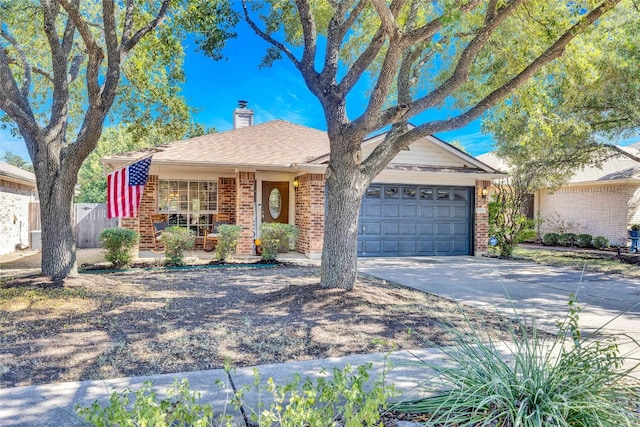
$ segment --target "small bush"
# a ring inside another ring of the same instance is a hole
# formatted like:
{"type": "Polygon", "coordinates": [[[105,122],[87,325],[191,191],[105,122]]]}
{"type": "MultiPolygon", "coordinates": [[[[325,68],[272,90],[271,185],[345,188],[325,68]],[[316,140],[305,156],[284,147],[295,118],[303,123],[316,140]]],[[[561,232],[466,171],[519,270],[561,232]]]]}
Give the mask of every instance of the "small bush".
{"type": "MultiPolygon", "coordinates": [[[[369,380],[369,371],[372,365],[368,363],[355,369],[349,364],[343,369],[334,368],[331,378],[318,377],[315,382],[308,378],[303,381],[297,373],[293,381],[283,386],[277,386],[270,377],[267,384],[267,391],[273,396],[273,402],[268,409],[258,408],[260,413],[254,413],[251,419],[261,426],[273,426],[289,427],[310,426],[316,427],[337,426],[355,427],[368,426],[381,426],[381,413],[387,406],[388,398],[396,395],[395,389],[384,385],[385,374],[375,380],[370,387],[365,387],[369,380]]],[[[256,384],[260,383],[257,377],[256,384]]]]}
{"type": "Polygon", "coordinates": [[[543,244],[546,246],[557,246],[559,242],[560,236],[558,233],[552,232],[553,233],[548,233],[543,236],[543,244]]]}
{"type": "Polygon", "coordinates": [[[184,251],[193,248],[195,243],[195,236],[192,230],[177,226],[172,226],[165,229],[162,233],[161,240],[165,247],[166,264],[178,266],[184,265],[184,251]]]}
{"type": "Polygon", "coordinates": [[[102,230],[99,236],[101,246],[106,249],[105,257],[106,261],[111,262],[114,268],[121,268],[130,265],[133,260],[133,249],[137,243],[139,236],[136,231],[128,229],[115,227],[102,230]]]}
{"type": "Polygon", "coordinates": [[[238,225],[220,224],[218,230],[219,235],[218,238],[218,243],[216,246],[216,259],[222,261],[226,260],[231,255],[235,253],[238,241],[242,227],[238,225]]]}
{"type": "Polygon", "coordinates": [[[576,240],[578,247],[583,248],[588,248],[592,247],[592,239],[593,241],[592,235],[588,234],[579,234],[576,240]]]}
{"type": "Polygon", "coordinates": [[[609,243],[608,239],[602,236],[595,236],[593,240],[593,246],[596,248],[601,249],[605,249],[609,247],[609,243]]]}
{"type": "MultiPolygon", "coordinates": [[[[267,382],[265,389],[274,399],[268,408],[261,400],[257,408],[243,408],[256,424],[246,421],[246,425],[293,427],[307,426],[312,427],[343,426],[348,427],[379,426],[382,411],[387,407],[388,398],[397,395],[393,386],[384,386],[385,373],[369,384],[369,371],[372,365],[368,363],[355,369],[348,365],[343,369],[334,368],[332,377],[318,377],[314,383],[310,378],[303,379],[296,373],[294,380],[285,385],[276,385],[271,377],[267,382]]],[[[126,390],[121,393],[114,392],[103,408],[96,399],[90,407],[76,406],[76,410],[87,424],[95,426],[192,426],[196,427],[232,425],[232,417],[225,414],[214,414],[211,404],[197,404],[200,394],[191,392],[187,380],[176,381],[168,391],[168,398],[159,400],[157,394],[152,391],[152,384],[149,380],[137,391],[126,390]]],[[[262,392],[259,372],[255,370],[255,380],[253,385],[245,385],[235,392],[226,402],[239,408],[245,394],[253,389],[262,392]]],[[[230,368],[225,368],[230,379],[230,368]]]]}
{"type": "Polygon", "coordinates": [[[275,260],[278,253],[287,252],[292,244],[297,238],[298,230],[294,225],[277,223],[263,223],[260,228],[261,238],[260,236],[262,251],[262,259],[266,261],[275,260]]]}
{"type": "Polygon", "coordinates": [[[168,398],[158,401],[157,394],[152,391],[152,381],[146,381],[138,391],[126,390],[121,393],[114,392],[110,397],[108,404],[104,408],[96,401],[89,407],[76,406],[76,411],[89,425],[98,426],[196,426],[212,426],[213,412],[211,405],[195,403],[200,398],[200,394],[190,392],[187,380],[183,378],[182,382],[175,381],[172,387],[168,391],[168,398]]]}
{"type": "Polygon", "coordinates": [[[559,242],[558,240],[559,245],[567,247],[572,247],[576,245],[577,235],[574,233],[564,233],[560,235],[559,242]]]}
{"type": "Polygon", "coordinates": [[[638,396],[631,384],[632,370],[621,369],[624,360],[613,338],[598,339],[596,334],[583,338],[578,327],[580,309],[572,295],[569,311],[556,336],[535,330],[528,330],[527,325],[514,326],[511,330],[513,345],[508,347],[508,356],[491,337],[481,336],[481,328],[470,325],[476,333],[473,337],[464,337],[462,332],[451,328],[459,343],[454,350],[442,349],[451,358],[452,364],[441,365],[425,363],[425,367],[433,369],[438,373],[438,389],[430,390],[431,398],[400,403],[395,409],[402,412],[428,414],[427,426],[517,426],[528,427],[551,426],[608,426],[639,426],[640,416],[635,406],[638,396]]]}

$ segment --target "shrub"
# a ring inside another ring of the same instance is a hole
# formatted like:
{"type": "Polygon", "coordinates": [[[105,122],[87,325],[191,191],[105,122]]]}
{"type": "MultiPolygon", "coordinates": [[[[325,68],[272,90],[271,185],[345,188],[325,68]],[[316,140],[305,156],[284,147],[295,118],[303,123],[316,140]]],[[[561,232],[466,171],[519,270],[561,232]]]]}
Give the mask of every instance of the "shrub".
{"type": "MultiPolygon", "coordinates": [[[[388,398],[397,394],[393,387],[384,387],[385,373],[368,385],[370,363],[354,369],[349,364],[343,369],[334,368],[332,377],[320,377],[314,382],[308,378],[303,380],[297,373],[294,380],[285,385],[276,385],[271,377],[267,382],[266,390],[274,398],[268,409],[261,398],[256,410],[242,408],[243,415],[248,412],[255,424],[249,422],[247,417],[245,425],[293,427],[306,426],[313,427],[342,426],[349,427],[380,426],[381,411],[387,407],[388,398]]],[[[232,426],[232,416],[222,414],[214,415],[211,405],[195,403],[201,394],[190,391],[187,380],[176,381],[167,393],[169,397],[158,401],[157,394],[152,391],[152,385],[149,380],[137,391],[126,390],[121,393],[114,392],[103,408],[96,399],[90,407],[76,406],[76,411],[88,424],[96,426],[215,426],[232,426]]],[[[240,408],[244,395],[252,389],[252,385],[246,385],[236,391],[232,382],[233,394],[228,402],[240,408]]],[[[261,392],[260,375],[256,369],[253,387],[261,392]]],[[[231,382],[230,368],[225,368],[231,382]]]]}
{"type": "Polygon", "coordinates": [[[577,238],[577,235],[574,233],[563,233],[562,235],[561,233],[558,243],[562,246],[571,247],[575,246],[577,238]]]}
{"type": "Polygon", "coordinates": [[[635,231],[640,231],[640,224],[633,224],[630,226],[630,230],[635,231]]]}
{"type": "Polygon", "coordinates": [[[194,233],[192,230],[177,226],[170,226],[163,231],[161,238],[165,248],[166,264],[178,266],[184,265],[184,251],[194,248],[195,240],[194,233]]]}
{"type": "Polygon", "coordinates": [[[261,238],[260,236],[262,251],[262,259],[266,261],[275,260],[278,253],[287,252],[292,244],[297,238],[298,230],[294,225],[277,223],[263,223],[260,228],[261,238]]]}
{"type": "Polygon", "coordinates": [[[142,387],[137,391],[127,390],[121,393],[113,392],[108,403],[104,408],[95,400],[89,408],[76,405],[76,411],[89,425],[98,426],[172,426],[176,425],[203,426],[212,425],[213,411],[211,405],[195,403],[200,398],[200,394],[190,392],[187,380],[183,378],[182,382],[175,381],[172,387],[167,392],[168,398],[158,401],[157,394],[152,391],[152,381],[145,381],[142,387]]]}
{"type": "Polygon", "coordinates": [[[100,233],[99,238],[102,247],[106,249],[105,258],[108,262],[111,262],[114,268],[121,268],[130,265],[133,260],[133,249],[137,243],[139,237],[137,231],[116,227],[103,229],[100,233]]]}
{"type": "Polygon", "coordinates": [[[368,371],[373,366],[369,363],[355,369],[349,364],[343,369],[334,368],[331,378],[318,377],[315,383],[308,378],[303,381],[298,373],[293,381],[283,386],[277,386],[271,378],[267,381],[267,391],[274,397],[269,409],[259,408],[259,413],[254,413],[252,419],[262,426],[270,426],[274,424],[283,427],[293,427],[306,426],[315,427],[338,426],[355,427],[380,425],[381,412],[387,407],[388,398],[396,394],[395,389],[384,385],[385,374],[375,380],[370,387],[365,387],[369,379],[368,371]]]}
{"type": "Polygon", "coordinates": [[[609,243],[608,239],[602,236],[595,236],[593,240],[593,246],[596,248],[600,249],[604,249],[609,247],[609,243]]]}
{"type": "Polygon", "coordinates": [[[543,236],[543,244],[546,246],[557,246],[559,242],[560,236],[558,233],[552,232],[553,233],[548,233],[543,236]]]}
{"type": "Polygon", "coordinates": [[[520,426],[527,427],[550,426],[638,426],[640,415],[630,402],[637,402],[637,396],[632,387],[624,384],[633,377],[631,370],[620,370],[624,360],[614,339],[594,339],[597,334],[582,339],[578,324],[580,310],[572,296],[569,305],[569,310],[556,335],[546,334],[524,324],[513,326],[511,331],[513,344],[508,347],[508,356],[490,337],[480,336],[482,329],[473,324],[476,335],[469,337],[452,328],[459,344],[455,349],[443,349],[454,363],[445,365],[425,364],[437,372],[441,386],[431,393],[432,397],[401,403],[394,408],[402,412],[430,414],[427,425],[466,426],[520,426]]]}
{"type": "Polygon", "coordinates": [[[222,261],[226,260],[231,255],[235,253],[242,226],[238,225],[221,224],[218,228],[218,242],[216,246],[216,259],[222,261]]]}
{"type": "Polygon", "coordinates": [[[588,234],[579,234],[576,239],[578,247],[583,248],[588,248],[592,247],[592,235],[588,234]]]}

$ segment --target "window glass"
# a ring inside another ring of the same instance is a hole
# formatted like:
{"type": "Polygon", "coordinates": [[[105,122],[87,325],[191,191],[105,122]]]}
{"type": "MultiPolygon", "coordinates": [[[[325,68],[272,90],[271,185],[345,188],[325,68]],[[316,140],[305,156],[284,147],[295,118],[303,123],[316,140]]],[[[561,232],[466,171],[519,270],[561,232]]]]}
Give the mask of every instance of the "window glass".
{"type": "Polygon", "coordinates": [[[366,198],[380,198],[381,196],[381,194],[380,187],[374,186],[372,186],[368,188],[365,195],[366,198]]]}
{"type": "Polygon", "coordinates": [[[437,199],[440,200],[449,200],[450,198],[450,194],[449,190],[438,190],[437,193],[437,199]]]}
{"type": "Polygon", "coordinates": [[[210,232],[213,227],[213,216],[217,211],[217,181],[160,180],[158,188],[158,213],[164,213],[169,214],[169,224],[190,228],[198,235],[204,235],[205,230],[210,232]]]}
{"type": "Polygon", "coordinates": [[[425,200],[433,200],[433,189],[429,188],[421,188],[420,191],[420,199],[425,200]]]}
{"type": "Polygon", "coordinates": [[[416,188],[414,187],[403,187],[402,197],[405,199],[415,199],[416,197],[416,188]]]}
{"type": "Polygon", "coordinates": [[[459,201],[465,201],[466,199],[466,191],[464,190],[454,190],[453,193],[454,200],[459,201]]]}
{"type": "Polygon", "coordinates": [[[273,188],[270,193],[269,198],[269,212],[272,218],[276,219],[280,216],[281,212],[282,204],[282,198],[279,189],[273,188]]]}
{"type": "Polygon", "coordinates": [[[394,187],[387,186],[384,190],[384,197],[387,198],[394,199],[399,198],[399,189],[398,187],[394,187]]]}

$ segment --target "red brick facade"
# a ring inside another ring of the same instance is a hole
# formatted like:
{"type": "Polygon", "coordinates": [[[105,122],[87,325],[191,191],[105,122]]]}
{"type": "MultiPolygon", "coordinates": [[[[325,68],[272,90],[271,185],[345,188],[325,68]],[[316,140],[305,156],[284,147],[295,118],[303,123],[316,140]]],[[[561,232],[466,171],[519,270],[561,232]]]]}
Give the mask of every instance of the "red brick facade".
{"type": "Polygon", "coordinates": [[[491,183],[490,181],[481,180],[477,180],[475,189],[474,232],[475,230],[474,243],[474,255],[480,255],[487,252],[487,248],[489,235],[488,224],[489,215],[488,214],[488,197],[483,197],[482,192],[483,189],[488,189],[491,183]]]}
{"type": "MultiPolygon", "coordinates": [[[[294,200],[295,206],[294,223],[299,230],[299,235],[296,245],[296,251],[311,257],[320,255],[323,248],[325,203],[325,180],[323,174],[306,174],[298,177],[299,185],[294,191],[294,200]]],[[[236,253],[240,255],[254,255],[255,213],[255,198],[256,178],[254,172],[238,172],[236,177],[222,177],[218,179],[218,212],[228,214],[231,222],[243,226],[236,253]]],[[[154,247],[154,237],[151,215],[158,212],[158,186],[159,180],[157,175],[149,175],[142,198],[138,218],[122,218],[120,223],[121,227],[138,231],[140,235],[139,248],[148,250],[154,247]]],[[[488,198],[482,198],[482,189],[489,187],[491,181],[477,180],[475,190],[474,231],[474,254],[479,255],[487,251],[488,239],[488,198]]]]}
{"type": "Polygon", "coordinates": [[[238,172],[236,180],[237,181],[236,190],[236,224],[241,226],[242,229],[236,250],[236,254],[241,255],[250,255],[254,254],[254,240],[255,220],[255,187],[256,185],[255,172],[238,172]]]}
{"type": "Polygon", "coordinates": [[[299,177],[299,187],[295,189],[295,225],[299,230],[299,234],[295,250],[308,256],[318,255],[322,252],[324,231],[325,193],[325,180],[323,174],[307,174],[299,177]]]}
{"type": "Polygon", "coordinates": [[[230,223],[236,224],[236,198],[237,190],[236,179],[233,177],[220,177],[218,180],[218,197],[217,212],[220,214],[225,214],[229,215],[230,223]]]}

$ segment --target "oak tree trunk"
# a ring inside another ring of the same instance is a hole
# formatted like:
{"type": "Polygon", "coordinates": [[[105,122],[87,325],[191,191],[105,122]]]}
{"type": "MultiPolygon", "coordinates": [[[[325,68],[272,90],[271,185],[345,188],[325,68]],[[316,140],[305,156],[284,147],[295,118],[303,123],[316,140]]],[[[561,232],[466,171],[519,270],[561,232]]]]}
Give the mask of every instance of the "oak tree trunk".
{"type": "Polygon", "coordinates": [[[71,156],[65,148],[59,149],[63,144],[61,135],[53,136],[48,134],[46,143],[25,138],[32,152],[32,159],[37,165],[35,169],[36,179],[39,196],[41,224],[42,254],[41,270],[43,275],[48,276],[55,280],[61,280],[68,276],[77,276],[77,270],[75,228],[73,200],[77,179],[78,170],[82,161],[78,156],[71,156]],[[49,148],[43,150],[41,147],[49,148]]]}
{"type": "Polygon", "coordinates": [[[326,181],[327,185],[327,212],[325,220],[324,240],[321,269],[321,285],[325,288],[336,288],[350,290],[354,288],[357,275],[357,242],[359,213],[362,197],[368,181],[361,176],[359,165],[360,144],[354,144],[350,141],[332,141],[332,149],[326,181]]]}

